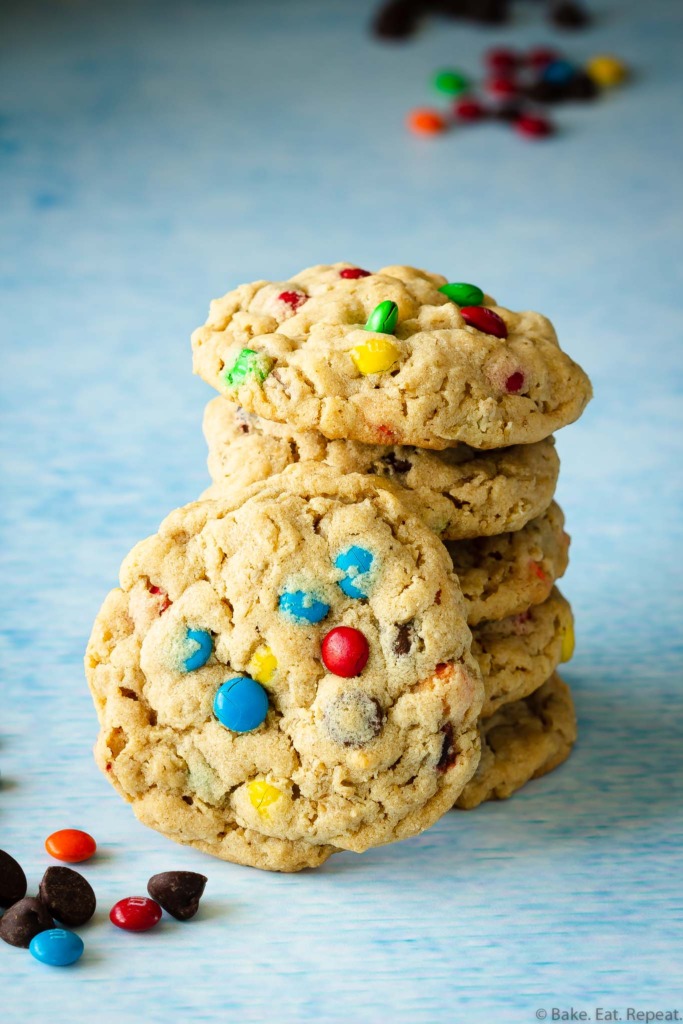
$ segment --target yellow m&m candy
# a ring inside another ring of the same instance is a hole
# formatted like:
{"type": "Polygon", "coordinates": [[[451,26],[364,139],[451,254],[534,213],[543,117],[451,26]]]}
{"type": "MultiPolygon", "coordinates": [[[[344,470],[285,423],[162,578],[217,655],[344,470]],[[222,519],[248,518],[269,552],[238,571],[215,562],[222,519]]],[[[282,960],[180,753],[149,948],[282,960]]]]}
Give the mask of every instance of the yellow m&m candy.
{"type": "Polygon", "coordinates": [[[262,779],[250,782],[247,787],[249,798],[252,805],[260,816],[264,817],[268,817],[268,810],[282,795],[281,791],[262,779]]]}
{"type": "Polygon", "coordinates": [[[588,74],[599,87],[606,88],[612,87],[621,83],[627,76],[627,69],[624,63],[617,58],[610,55],[598,55],[589,60],[585,67],[588,74]]]}
{"type": "Polygon", "coordinates": [[[568,626],[562,629],[561,662],[567,662],[572,658],[575,646],[575,638],[573,626],[570,622],[568,626]]]}
{"type": "Polygon", "coordinates": [[[351,358],[361,374],[366,375],[388,371],[398,359],[401,351],[386,337],[370,337],[367,341],[351,350],[351,358]]]}
{"type": "Polygon", "coordinates": [[[261,645],[255,652],[250,661],[248,666],[248,670],[252,678],[263,685],[267,685],[271,680],[277,668],[277,660],[269,646],[265,645],[261,645]]]}

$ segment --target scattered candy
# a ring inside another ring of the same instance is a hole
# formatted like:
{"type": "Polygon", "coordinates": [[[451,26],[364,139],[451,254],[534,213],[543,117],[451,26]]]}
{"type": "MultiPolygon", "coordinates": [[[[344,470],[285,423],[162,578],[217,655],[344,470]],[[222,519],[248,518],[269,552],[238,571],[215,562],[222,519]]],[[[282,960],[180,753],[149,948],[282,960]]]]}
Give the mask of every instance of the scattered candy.
{"type": "Polygon", "coordinates": [[[383,338],[372,338],[363,344],[355,347],[351,350],[351,357],[359,372],[364,375],[388,371],[400,357],[400,350],[390,340],[383,338]]]}
{"type": "Polygon", "coordinates": [[[47,965],[61,967],[71,965],[80,959],[84,950],[84,944],[81,938],[73,932],[57,928],[53,928],[41,932],[34,936],[29,945],[29,950],[35,959],[47,965]]]}
{"type": "Polygon", "coordinates": [[[345,268],[340,271],[340,277],[347,279],[354,280],[366,277],[372,274],[368,271],[357,267],[355,268],[345,268]]]}
{"type": "Polygon", "coordinates": [[[587,62],[585,69],[590,78],[601,88],[611,88],[623,82],[627,76],[627,69],[625,64],[616,57],[609,55],[597,55],[587,62]]]}
{"type": "Polygon", "coordinates": [[[63,829],[51,834],[45,841],[45,849],[53,858],[69,863],[77,863],[90,859],[95,853],[97,848],[95,840],[86,832],[75,829],[63,829]]]}
{"type": "Polygon", "coordinates": [[[162,915],[162,910],[158,903],[151,899],[144,897],[132,897],[120,900],[112,907],[109,916],[111,922],[120,929],[136,932],[146,931],[158,924],[162,915]]]}
{"type": "Polygon", "coordinates": [[[394,333],[395,328],[398,321],[398,307],[396,303],[390,300],[385,300],[377,305],[370,315],[364,328],[367,331],[386,334],[390,335],[394,333]]]}
{"type": "Polygon", "coordinates": [[[456,101],[453,107],[453,113],[456,118],[465,122],[472,123],[483,119],[486,115],[486,109],[478,100],[467,97],[456,101]]]}
{"type": "Polygon", "coordinates": [[[269,808],[282,797],[281,791],[264,780],[254,780],[247,785],[250,802],[260,816],[265,818],[269,818],[269,808]]]}
{"type": "Polygon", "coordinates": [[[570,624],[562,630],[561,659],[562,663],[569,661],[573,657],[575,646],[575,636],[573,626],[574,625],[570,624]]]}
{"type": "Polygon", "coordinates": [[[556,61],[561,59],[561,55],[557,50],[545,47],[537,47],[530,50],[526,56],[526,63],[537,70],[541,70],[548,65],[556,61]]]}
{"type": "Polygon", "coordinates": [[[369,658],[369,645],[364,635],[358,630],[352,627],[340,626],[332,629],[323,639],[321,650],[323,663],[329,671],[343,678],[350,678],[360,675],[369,658]]]}
{"type": "Polygon", "coordinates": [[[0,907],[7,908],[25,897],[27,889],[27,881],[25,873],[18,862],[7,852],[0,850],[0,907]]]}
{"type": "Polygon", "coordinates": [[[451,95],[457,95],[465,91],[469,85],[469,81],[461,72],[452,70],[445,70],[437,73],[434,80],[434,86],[439,91],[451,95]]]}
{"type": "Polygon", "coordinates": [[[272,366],[272,360],[268,357],[251,349],[244,348],[239,354],[232,366],[226,372],[224,378],[228,388],[237,388],[250,378],[262,383],[270,373],[272,366]]]}
{"type": "Polygon", "coordinates": [[[81,874],[68,867],[52,866],[47,869],[40,883],[39,895],[42,902],[56,920],[70,927],[77,927],[84,924],[92,918],[96,908],[96,897],[91,885],[81,874]]]}
{"type": "Polygon", "coordinates": [[[491,71],[498,72],[512,72],[517,66],[519,62],[519,58],[515,51],[502,47],[490,49],[485,55],[485,62],[491,71]]]}
{"type": "Polygon", "coordinates": [[[267,685],[271,680],[277,668],[277,660],[270,647],[266,645],[261,645],[255,652],[248,665],[248,669],[251,676],[258,682],[263,685],[267,685]]]}
{"type": "Polygon", "coordinates": [[[330,606],[313,595],[304,591],[295,591],[291,592],[284,592],[279,599],[279,607],[281,611],[295,620],[316,623],[322,621],[330,611],[330,606]]]}
{"type": "Polygon", "coordinates": [[[381,706],[378,701],[368,695],[364,690],[351,689],[345,691],[326,706],[323,715],[323,722],[329,736],[337,744],[350,747],[362,747],[375,739],[382,729],[384,716],[381,706]]]}
{"type": "Polygon", "coordinates": [[[488,80],[486,84],[486,90],[491,97],[497,100],[506,100],[515,97],[518,93],[518,88],[514,81],[508,78],[497,76],[488,80]]]}
{"type": "Polygon", "coordinates": [[[243,676],[231,679],[222,685],[217,692],[214,701],[214,713],[221,724],[230,731],[244,733],[253,731],[261,726],[266,718],[268,710],[268,696],[263,686],[249,677],[243,676]]]}
{"type": "Polygon", "coordinates": [[[546,65],[542,72],[542,80],[548,82],[560,84],[565,84],[570,81],[575,72],[574,66],[568,62],[562,59],[557,59],[546,65]]]}
{"type": "Polygon", "coordinates": [[[187,629],[186,639],[190,642],[190,647],[194,648],[191,654],[183,660],[183,665],[185,672],[193,671],[202,667],[208,662],[213,652],[213,640],[211,635],[208,631],[201,630],[187,629]]]}
{"type": "Polygon", "coordinates": [[[148,592],[158,599],[158,613],[161,615],[170,607],[172,603],[168,596],[167,592],[158,586],[148,585],[148,592]]]}
{"type": "Polygon", "coordinates": [[[518,132],[528,137],[540,138],[548,136],[552,133],[552,125],[545,117],[526,114],[518,118],[514,121],[514,125],[518,132]]]}
{"type": "Polygon", "coordinates": [[[286,304],[295,312],[307,301],[308,297],[305,293],[299,291],[290,290],[284,291],[278,295],[278,299],[286,304]]]}
{"type": "Polygon", "coordinates": [[[353,545],[337,556],[334,562],[335,568],[342,570],[346,575],[339,583],[341,590],[349,597],[360,599],[367,597],[367,591],[366,586],[368,579],[366,574],[370,571],[374,558],[371,552],[357,545],[353,545]]]}
{"type": "Polygon", "coordinates": [[[406,123],[409,129],[413,134],[420,135],[432,135],[439,134],[445,131],[447,126],[446,119],[436,110],[425,108],[419,108],[410,112],[406,119],[406,123]]]}
{"type": "Polygon", "coordinates": [[[147,887],[150,897],[175,919],[185,921],[195,916],[199,907],[199,903],[207,882],[206,876],[192,871],[167,871],[155,875],[150,878],[147,887]]]}
{"type": "Polygon", "coordinates": [[[499,338],[506,338],[508,335],[507,327],[503,319],[494,311],[486,307],[480,306],[465,306],[460,309],[460,313],[467,324],[485,333],[490,334],[499,338]]]}
{"type": "Polygon", "coordinates": [[[39,899],[32,897],[25,897],[17,902],[7,909],[0,920],[0,937],[9,944],[17,947],[28,948],[33,937],[46,930],[54,927],[54,922],[48,910],[39,899]]]}
{"type": "Polygon", "coordinates": [[[439,291],[445,295],[452,301],[461,306],[480,306],[484,299],[484,292],[477,286],[472,284],[461,282],[456,283],[449,283],[440,287],[439,291]]]}

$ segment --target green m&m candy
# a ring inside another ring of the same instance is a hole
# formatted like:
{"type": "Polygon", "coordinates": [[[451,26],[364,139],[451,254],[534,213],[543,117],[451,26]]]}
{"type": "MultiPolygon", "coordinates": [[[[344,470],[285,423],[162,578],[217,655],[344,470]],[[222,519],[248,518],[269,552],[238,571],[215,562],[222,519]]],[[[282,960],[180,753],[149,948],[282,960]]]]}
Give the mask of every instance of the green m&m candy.
{"type": "Polygon", "coordinates": [[[465,91],[469,88],[469,80],[460,72],[456,70],[442,70],[435,75],[434,81],[434,85],[437,90],[448,95],[457,95],[465,91]]]}
{"type": "Polygon", "coordinates": [[[263,354],[250,349],[244,348],[239,354],[232,366],[226,372],[224,378],[226,385],[230,388],[237,388],[250,378],[263,382],[271,371],[272,367],[272,360],[263,354]]]}
{"type": "Polygon", "coordinates": [[[364,328],[365,330],[378,333],[393,334],[398,320],[398,307],[396,303],[390,300],[385,300],[377,305],[371,314],[364,328]]]}
{"type": "Polygon", "coordinates": [[[481,305],[484,298],[484,294],[482,290],[474,284],[459,282],[457,283],[448,283],[439,288],[439,291],[445,295],[452,301],[460,306],[466,306],[481,305]]]}

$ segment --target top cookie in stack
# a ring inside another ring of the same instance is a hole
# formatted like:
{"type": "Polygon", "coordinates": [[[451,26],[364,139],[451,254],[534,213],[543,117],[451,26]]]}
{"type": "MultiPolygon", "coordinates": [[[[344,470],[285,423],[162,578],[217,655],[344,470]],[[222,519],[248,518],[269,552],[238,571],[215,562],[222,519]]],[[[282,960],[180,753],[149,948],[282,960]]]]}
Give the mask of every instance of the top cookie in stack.
{"type": "Polygon", "coordinates": [[[537,442],[579,417],[592,393],[587,375],[561,349],[548,318],[534,312],[517,313],[499,306],[476,286],[448,283],[446,278],[409,267],[388,267],[375,274],[342,263],[308,269],[286,282],[244,284],[211,304],[209,319],[193,336],[194,369],[204,380],[254,414],[302,430],[316,430],[329,439],[343,439],[375,444],[402,444],[437,450],[464,443],[480,450],[537,442]]]}

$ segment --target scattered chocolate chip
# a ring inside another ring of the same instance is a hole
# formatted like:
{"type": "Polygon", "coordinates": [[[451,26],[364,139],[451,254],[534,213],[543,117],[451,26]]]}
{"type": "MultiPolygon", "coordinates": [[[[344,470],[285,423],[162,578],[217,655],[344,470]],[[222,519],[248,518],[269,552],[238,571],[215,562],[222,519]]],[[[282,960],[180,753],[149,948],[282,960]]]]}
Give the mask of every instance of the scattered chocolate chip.
{"type": "Polygon", "coordinates": [[[27,881],[24,871],[16,860],[9,854],[0,849],[0,906],[6,908],[21,900],[26,895],[27,887],[27,881]]]}
{"type": "Polygon", "coordinates": [[[566,85],[566,89],[568,98],[579,100],[592,100],[597,96],[599,91],[598,87],[592,78],[586,72],[580,71],[575,73],[566,85]]]}
{"type": "Polygon", "coordinates": [[[399,656],[407,655],[411,651],[413,631],[412,621],[404,624],[399,625],[397,629],[397,634],[393,644],[393,650],[399,656]]]}
{"type": "Polygon", "coordinates": [[[405,39],[414,33],[417,23],[418,10],[414,0],[395,0],[382,6],[376,15],[373,24],[373,32],[381,38],[390,39],[405,39]]]}
{"type": "Polygon", "coordinates": [[[566,84],[539,80],[528,85],[524,90],[525,96],[532,101],[544,103],[554,103],[559,102],[565,99],[567,94],[566,84]]]}
{"type": "Polygon", "coordinates": [[[28,948],[32,938],[39,933],[54,927],[54,922],[48,910],[39,899],[32,897],[25,897],[12,905],[4,914],[0,921],[0,938],[11,945],[24,948],[28,948]]]}
{"type": "Polygon", "coordinates": [[[244,434],[249,434],[251,431],[251,418],[248,412],[241,407],[238,407],[235,413],[235,423],[238,430],[244,434]]]}
{"type": "Polygon", "coordinates": [[[508,103],[495,108],[491,111],[491,115],[494,119],[509,122],[514,122],[521,116],[524,111],[522,105],[517,103],[508,103]]]}
{"type": "Polygon", "coordinates": [[[384,721],[384,713],[380,703],[362,690],[350,689],[343,692],[327,705],[324,711],[323,718],[327,733],[333,741],[341,746],[359,748],[371,742],[381,731],[384,721]]]}
{"type": "Polygon", "coordinates": [[[571,0],[560,0],[560,2],[555,4],[551,10],[551,19],[556,26],[564,28],[581,28],[587,25],[590,20],[588,13],[582,5],[571,0]]]}
{"type": "Polygon", "coordinates": [[[200,899],[204,891],[207,879],[204,875],[189,871],[167,871],[155,875],[150,878],[147,887],[148,893],[161,907],[178,920],[189,920],[197,913],[200,899]]]}
{"type": "Polygon", "coordinates": [[[444,737],[440,756],[436,766],[438,771],[444,772],[451,768],[455,763],[457,756],[454,744],[453,727],[450,722],[443,727],[441,731],[444,737]]]}
{"type": "Polygon", "coordinates": [[[64,866],[52,866],[47,869],[40,883],[39,892],[40,899],[55,919],[70,927],[76,927],[84,924],[92,918],[96,908],[96,897],[91,885],[79,872],[64,866]]]}
{"type": "Polygon", "coordinates": [[[406,473],[412,468],[412,464],[409,460],[398,458],[394,452],[390,452],[379,460],[390,470],[397,473],[406,473]]]}

